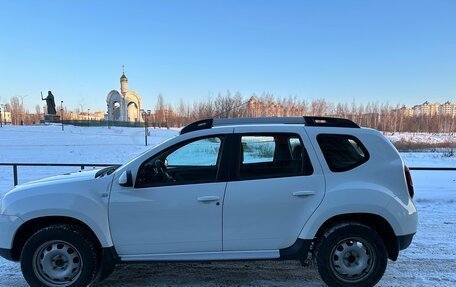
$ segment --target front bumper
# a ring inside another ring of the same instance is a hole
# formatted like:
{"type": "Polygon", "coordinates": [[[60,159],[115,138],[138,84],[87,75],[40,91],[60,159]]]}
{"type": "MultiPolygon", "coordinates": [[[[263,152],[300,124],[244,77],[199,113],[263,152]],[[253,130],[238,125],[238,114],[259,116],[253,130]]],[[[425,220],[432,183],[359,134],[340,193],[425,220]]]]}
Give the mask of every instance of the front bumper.
{"type": "Polygon", "coordinates": [[[0,215],[0,255],[6,259],[10,260],[13,241],[16,232],[23,222],[19,217],[15,216],[4,215],[0,215]]]}

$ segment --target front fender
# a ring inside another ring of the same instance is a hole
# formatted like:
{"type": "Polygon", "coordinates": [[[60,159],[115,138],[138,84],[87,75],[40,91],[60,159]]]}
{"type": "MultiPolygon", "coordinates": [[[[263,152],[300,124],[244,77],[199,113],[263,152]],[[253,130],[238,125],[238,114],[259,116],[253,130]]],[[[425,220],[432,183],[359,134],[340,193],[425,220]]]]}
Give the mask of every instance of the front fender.
{"type": "MultiPolygon", "coordinates": [[[[55,208],[53,209],[49,208],[44,210],[30,212],[22,215],[19,217],[23,220],[24,224],[31,220],[47,217],[64,217],[74,219],[84,223],[91,229],[98,239],[100,243],[103,248],[108,247],[112,247],[113,243],[110,235],[109,222],[107,216],[100,216],[100,213],[96,213],[86,214],[79,211],[64,209],[59,209],[55,208]],[[94,216],[99,216],[95,221],[94,216]]],[[[92,208],[98,208],[100,207],[92,204],[92,208]]]]}
{"type": "Polygon", "coordinates": [[[44,184],[24,186],[8,193],[3,200],[3,213],[9,215],[18,217],[25,223],[31,220],[47,217],[65,217],[75,219],[84,223],[94,232],[103,247],[112,247],[113,244],[110,233],[108,213],[108,203],[110,186],[112,177],[108,177],[97,179],[88,179],[83,181],[73,182],[62,182],[50,184],[44,184]]]}

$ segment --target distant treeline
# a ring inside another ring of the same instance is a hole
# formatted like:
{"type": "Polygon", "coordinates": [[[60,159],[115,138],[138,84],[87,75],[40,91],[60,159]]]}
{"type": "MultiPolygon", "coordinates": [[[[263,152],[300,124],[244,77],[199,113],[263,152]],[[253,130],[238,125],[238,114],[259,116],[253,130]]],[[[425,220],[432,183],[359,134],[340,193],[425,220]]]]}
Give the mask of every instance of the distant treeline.
{"type": "Polygon", "coordinates": [[[159,122],[165,122],[170,126],[181,126],[198,119],[217,117],[229,117],[233,118],[244,117],[283,117],[308,115],[309,116],[331,116],[351,119],[361,126],[373,128],[387,132],[418,132],[441,133],[456,133],[456,118],[448,115],[434,115],[408,116],[401,112],[400,105],[393,106],[388,103],[372,102],[365,104],[359,104],[354,101],[350,103],[332,103],[323,99],[305,100],[294,97],[276,97],[270,94],[255,95],[246,99],[239,93],[232,94],[228,92],[224,95],[220,94],[216,97],[198,101],[188,104],[181,100],[175,109],[169,104],[164,104],[163,98],[159,95],[155,115],[164,115],[155,119],[159,122]],[[167,117],[159,110],[167,110],[167,117]]]}
{"type": "MultiPolygon", "coordinates": [[[[331,116],[351,119],[361,126],[373,128],[387,132],[418,132],[441,133],[456,133],[456,117],[449,115],[429,115],[409,116],[401,112],[400,105],[393,106],[388,103],[376,102],[369,102],[365,104],[359,104],[354,101],[350,103],[332,103],[322,99],[308,100],[295,97],[278,97],[268,93],[252,96],[247,98],[238,93],[228,92],[224,94],[219,94],[215,97],[204,99],[189,103],[181,99],[178,104],[167,103],[162,95],[158,96],[155,109],[148,120],[160,126],[175,127],[181,127],[193,121],[206,118],[223,117],[237,118],[242,117],[283,117],[308,115],[309,116],[331,116]]],[[[35,113],[30,113],[24,109],[22,102],[18,97],[12,97],[10,102],[4,105],[6,111],[10,111],[13,124],[27,124],[38,123],[43,116],[39,104],[35,108],[35,113]]],[[[67,118],[68,110],[64,107],[63,116],[67,118]]],[[[77,114],[79,109],[74,110],[77,114]]]]}

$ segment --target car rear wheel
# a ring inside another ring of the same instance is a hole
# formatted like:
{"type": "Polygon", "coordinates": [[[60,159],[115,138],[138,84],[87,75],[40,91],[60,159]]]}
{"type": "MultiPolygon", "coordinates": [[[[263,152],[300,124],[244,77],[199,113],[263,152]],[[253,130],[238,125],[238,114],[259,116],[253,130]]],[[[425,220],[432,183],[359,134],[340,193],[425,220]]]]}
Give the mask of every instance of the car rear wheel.
{"type": "Polygon", "coordinates": [[[327,231],[320,242],[317,253],[317,264],[320,275],[328,286],[348,286],[352,287],[365,286],[373,286],[380,280],[383,275],[387,265],[387,251],[384,243],[380,236],[372,229],[367,226],[355,223],[346,223],[334,227],[327,231]]]}
{"type": "Polygon", "coordinates": [[[24,276],[29,285],[33,287],[37,286],[62,287],[88,286],[93,282],[98,270],[98,256],[96,251],[96,247],[90,235],[82,228],[78,226],[68,225],[54,225],[42,229],[31,236],[24,246],[21,256],[21,268],[24,276]]]}

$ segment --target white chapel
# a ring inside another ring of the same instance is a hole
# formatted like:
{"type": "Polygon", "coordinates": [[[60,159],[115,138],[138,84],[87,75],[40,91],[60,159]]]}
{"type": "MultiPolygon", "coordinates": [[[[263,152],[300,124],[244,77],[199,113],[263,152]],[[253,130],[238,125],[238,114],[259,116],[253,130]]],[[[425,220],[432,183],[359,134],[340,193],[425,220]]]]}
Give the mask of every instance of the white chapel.
{"type": "Polygon", "coordinates": [[[125,75],[124,69],[122,75],[120,78],[120,86],[121,84],[120,92],[117,90],[113,90],[108,93],[106,101],[108,110],[107,112],[109,121],[137,122],[141,122],[142,121],[140,109],[141,109],[142,100],[140,94],[134,91],[128,90],[128,79],[125,75]]]}

